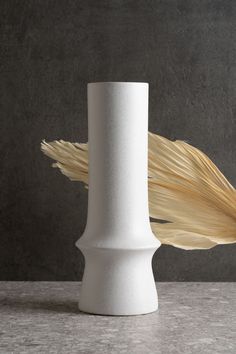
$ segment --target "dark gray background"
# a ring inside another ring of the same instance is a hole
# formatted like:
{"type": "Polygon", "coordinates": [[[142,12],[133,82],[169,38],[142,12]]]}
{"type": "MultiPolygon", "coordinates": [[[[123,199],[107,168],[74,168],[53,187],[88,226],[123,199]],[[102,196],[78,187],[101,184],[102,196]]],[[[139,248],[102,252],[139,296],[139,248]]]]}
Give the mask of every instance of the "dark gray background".
{"type": "MultiPolygon", "coordinates": [[[[87,192],[80,183],[73,183],[50,166],[51,161],[40,153],[40,141],[44,138],[49,141],[60,138],[72,141],[87,142],[87,125],[86,88],[87,82],[100,81],[144,81],[150,83],[150,110],[149,129],[170,138],[184,139],[206,152],[227,176],[232,183],[236,184],[235,154],[236,78],[236,2],[232,0],[215,0],[117,1],[74,1],[0,0],[1,26],[1,90],[1,172],[0,205],[1,209],[0,280],[81,280],[83,268],[83,257],[74,244],[84,230],[87,210],[87,192]]],[[[235,281],[235,246],[229,245],[217,247],[208,251],[184,251],[163,245],[156,254],[153,262],[156,279],[166,281],[235,281]]]]}

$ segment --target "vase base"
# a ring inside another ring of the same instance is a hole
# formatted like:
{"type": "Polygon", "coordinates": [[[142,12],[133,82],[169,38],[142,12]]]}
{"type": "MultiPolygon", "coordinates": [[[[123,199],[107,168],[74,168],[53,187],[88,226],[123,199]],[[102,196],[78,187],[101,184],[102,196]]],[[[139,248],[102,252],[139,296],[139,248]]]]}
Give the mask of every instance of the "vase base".
{"type": "Polygon", "coordinates": [[[153,254],[156,249],[141,249],[125,250],[86,248],[81,249],[85,257],[85,270],[82,283],[79,301],[79,309],[83,312],[101,315],[121,316],[138,315],[154,312],[158,309],[158,300],[156,288],[152,270],[152,266],[151,262],[153,254]]]}
{"type": "Polygon", "coordinates": [[[158,305],[155,309],[143,312],[131,313],[118,313],[120,314],[115,313],[91,312],[85,309],[81,309],[80,304],[78,304],[79,311],[86,314],[96,315],[105,316],[114,316],[119,317],[136,316],[147,315],[156,312],[158,309],[158,305]]]}

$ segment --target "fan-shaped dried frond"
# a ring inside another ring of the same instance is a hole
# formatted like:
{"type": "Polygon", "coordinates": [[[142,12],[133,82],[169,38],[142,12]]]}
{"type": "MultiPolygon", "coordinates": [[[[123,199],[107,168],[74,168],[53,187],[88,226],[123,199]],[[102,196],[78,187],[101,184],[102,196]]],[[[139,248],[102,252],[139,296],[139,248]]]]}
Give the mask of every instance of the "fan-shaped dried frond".
{"type": "MultiPolygon", "coordinates": [[[[149,164],[148,168],[149,184],[149,208],[151,217],[168,221],[168,223],[162,224],[155,222],[151,223],[153,231],[162,243],[185,249],[207,249],[219,244],[236,243],[236,191],[214,164],[203,152],[182,141],[171,141],[154,133],[149,133],[149,164]]],[[[88,183],[88,144],[69,143],[61,140],[50,143],[43,142],[41,148],[46,155],[57,161],[53,166],[58,168],[72,180],[88,183]]]]}
{"type": "Polygon", "coordinates": [[[152,227],[162,243],[171,244],[177,247],[188,249],[203,248],[210,248],[217,244],[236,243],[236,191],[214,164],[205,154],[187,143],[180,141],[171,142],[167,139],[151,133],[149,133],[149,202],[150,214],[153,218],[167,220],[169,223],[164,224],[152,223],[152,227]]]}

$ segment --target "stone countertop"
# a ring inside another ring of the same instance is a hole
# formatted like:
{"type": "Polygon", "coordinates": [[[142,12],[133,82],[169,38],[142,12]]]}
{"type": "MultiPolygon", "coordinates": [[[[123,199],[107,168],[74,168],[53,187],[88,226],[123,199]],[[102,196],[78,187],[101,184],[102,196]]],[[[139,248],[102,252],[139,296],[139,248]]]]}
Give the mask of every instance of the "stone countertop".
{"type": "Polygon", "coordinates": [[[212,353],[236,353],[236,283],[157,283],[159,297],[159,310],[154,313],[145,315],[125,317],[102,316],[87,314],[79,312],[77,302],[79,298],[80,283],[74,282],[0,282],[0,354],[17,353],[54,353],[117,354],[125,353],[129,354],[176,353],[195,353],[199,354],[212,353]]]}

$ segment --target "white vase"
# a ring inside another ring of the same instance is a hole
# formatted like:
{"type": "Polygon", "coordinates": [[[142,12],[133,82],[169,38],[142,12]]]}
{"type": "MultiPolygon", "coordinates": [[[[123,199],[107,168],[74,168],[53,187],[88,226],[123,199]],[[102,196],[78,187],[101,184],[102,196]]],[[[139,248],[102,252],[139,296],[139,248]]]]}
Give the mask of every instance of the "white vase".
{"type": "Polygon", "coordinates": [[[120,82],[99,82],[88,84],[88,121],[89,165],[89,187],[87,223],[84,233],[77,243],[85,258],[85,268],[79,302],[79,307],[81,311],[97,314],[112,315],[132,315],[143,314],[155,311],[158,307],[158,299],[152,269],[152,256],[160,244],[151,231],[148,206],[148,180],[147,176],[148,158],[148,83],[120,82]]]}

